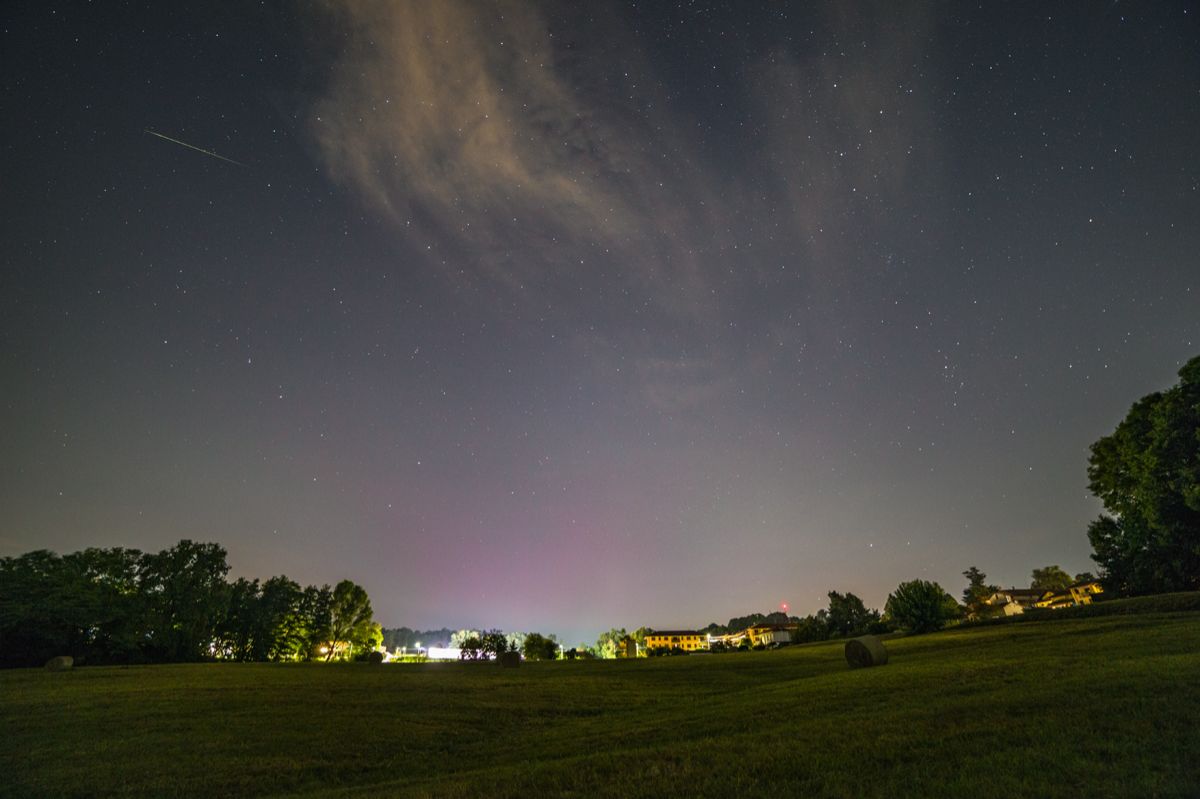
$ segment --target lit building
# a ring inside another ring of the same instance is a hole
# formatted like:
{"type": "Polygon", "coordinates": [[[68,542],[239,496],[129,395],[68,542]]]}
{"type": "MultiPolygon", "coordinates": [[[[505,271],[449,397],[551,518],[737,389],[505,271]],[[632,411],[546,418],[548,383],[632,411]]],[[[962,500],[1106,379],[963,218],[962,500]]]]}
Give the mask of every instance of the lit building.
{"type": "Polygon", "coordinates": [[[737,631],[721,635],[708,635],[709,645],[718,644],[731,648],[737,648],[745,641],[751,646],[791,643],[793,632],[798,629],[798,625],[794,623],[783,624],[762,622],[737,631]]]}
{"type": "Polygon", "coordinates": [[[1011,588],[998,591],[984,598],[984,604],[994,607],[1002,607],[1005,616],[1017,615],[1022,613],[1029,608],[1035,607],[1037,602],[1042,598],[1042,592],[1031,589],[1021,589],[1011,588]]]}
{"type": "Polygon", "coordinates": [[[1103,588],[1099,581],[1092,580],[1075,583],[1062,591],[1046,591],[1034,605],[1040,608],[1059,608],[1090,604],[1094,595],[1103,593],[1103,588]]]}
{"type": "Polygon", "coordinates": [[[995,592],[984,600],[985,604],[995,607],[1002,607],[1005,615],[1018,615],[1030,608],[1041,608],[1058,609],[1080,605],[1091,604],[1094,596],[1103,592],[1103,588],[1099,581],[1091,580],[1076,583],[1061,591],[1046,591],[1031,589],[1008,589],[995,592]]]}
{"type": "Polygon", "coordinates": [[[708,649],[708,639],[706,635],[695,631],[676,630],[672,631],[660,631],[650,632],[645,635],[645,649],[673,649],[677,648],[687,652],[708,649]]]}

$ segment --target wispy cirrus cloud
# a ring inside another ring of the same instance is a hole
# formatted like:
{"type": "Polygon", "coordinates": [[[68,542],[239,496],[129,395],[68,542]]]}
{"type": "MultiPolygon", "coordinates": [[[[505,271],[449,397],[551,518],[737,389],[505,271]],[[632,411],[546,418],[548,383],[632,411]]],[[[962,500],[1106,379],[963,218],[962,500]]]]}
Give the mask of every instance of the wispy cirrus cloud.
{"type": "Polygon", "coordinates": [[[605,37],[604,28],[622,26],[620,15],[599,9],[592,43],[566,42],[538,5],[514,2],[330,0],[326,7],[341,46],[313,115],[313,131],[330,174],[405,230],[417,230],[450,252],[453,272],[492,282],[577,318],[588,314],[611,323],[590,335],[615,341],[638,362],[646,401],[656,407],[691,407],[710,401],[734,384],[730,372],[763,361],[763,348],[828,330],[852,265],[849,257],[905,201],[915,146],[931,146],[928,108],[911,91],[931,19],[882,5],[869,12],[832,6],[811,12],[834,46],[781,43],[750,59],[728,79],[740,82],[749,119],[733,169],[704,138],[712,128],[737,137],[743,129],[724,120],[701,119],[695,107],[670,101],[673,89],[657,77],[655,54],[639,51],[628,36],[605,37]],[[761,330],[747,330],[747,305],[762,311],[761,330]],[[628,43],[618,54],[596,44],[610,38],[628,43]],[[750,343],[730,333],[731,318],[756,340],[750,343]],[[780,282],[780,263],[800,279],[780,282]]]}
{"type": "Polygon", "coordinates": [[[647,294],[668,311],[689,314],[702,310],[711,297],[695,255],[694,231],[711,231],[710,216],[718,211],[714,188],[676,170],[663,149],[677,151],[671,121],[592,91],[591,62],[561,51],[545,18],[527,3],[402,0],[388,3],[334,2],[328,6],[346,41],[325,94],[315,105],[314,132],[331,175],[361,192],[371,204],[402,224],[416,220],[459,242],[488,276],[506,283],[574,290],[592,280],[587,255],[600,254],[621,283],[647,294]]]}

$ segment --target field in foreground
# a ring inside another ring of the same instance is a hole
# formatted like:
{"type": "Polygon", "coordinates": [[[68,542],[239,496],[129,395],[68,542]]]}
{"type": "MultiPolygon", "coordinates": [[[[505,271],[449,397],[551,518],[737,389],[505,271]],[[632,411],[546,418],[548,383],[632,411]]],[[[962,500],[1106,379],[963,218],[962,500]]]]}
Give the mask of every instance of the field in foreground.
{"type": "Polygon", "coordinates": [[[769,652],[627,661],[526,664],[516,671],[489,664],[366,665],[203,665],[82,669],[64,674],[27,670],[0,673],[0,792],[12,796],[185,795],[441,796],[648,795],[890,797],[1027,797],[1083,794],[1094,797],[1196,797],[1200,792],[1200,613],[1168,613],[1005,626],[889,641],[892,663],[882,668],[848,671],[839,644],[816,644],[769,652]]]}

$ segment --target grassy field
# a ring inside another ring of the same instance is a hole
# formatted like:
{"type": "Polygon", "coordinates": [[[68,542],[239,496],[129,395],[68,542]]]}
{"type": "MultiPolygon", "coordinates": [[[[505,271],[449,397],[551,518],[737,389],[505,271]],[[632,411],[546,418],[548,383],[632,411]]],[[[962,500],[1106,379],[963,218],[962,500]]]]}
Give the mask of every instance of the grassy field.
{"type": "Polygon", "coordinates": [[[838,642],[765,652],[631,661],[534,663],[509,671],[491,664],[361,665],[203,665],[82,669],[62,674],[27,669],[0,673],[0,791],[13,796],[193,795],[430,796],[656,795],[886,797],[1200,797],[1200,614],[1183,612],[999,626],[889,641],[892,663],[882,668],[848,671],[838,642]]]}

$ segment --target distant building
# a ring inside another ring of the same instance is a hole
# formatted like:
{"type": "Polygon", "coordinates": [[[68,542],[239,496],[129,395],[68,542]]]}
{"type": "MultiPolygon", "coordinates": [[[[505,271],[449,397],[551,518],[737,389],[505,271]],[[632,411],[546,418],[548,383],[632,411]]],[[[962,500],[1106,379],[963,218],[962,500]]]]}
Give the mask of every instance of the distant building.
{"type": "Polygon", "coordinates": [[[1103,588],[1099,581],[1092,580],[1080,582],[1073,584],[1063,591],[1046,591],[1035,606],[1041,608],[1060,608],[1091,604],[1094,596],[1103,592],[1103,588]]]}
{"type": "Polygon", "coordinates": [[[1041,608],[1058,609],[1080,605],[1091,604],[1094,596],[1103,592],[1103,588],[1099,581],[1091,580],[1076,583],[1061,591],[1044,591],[1032,589],[1020,589],[1012,588],[998,591],[984,599],[984,603],[992,607],[1002,607],[1005,616],[1018,615],[1030,608],[1041,608]]]}
{"type": "Polygon", "coordinates": [[[794,632],[798,629],[798,625],[794,623],[784,624],[764,622],[752,625],[744,629],[721,635],[708,635],[707,639],[710,646],[717,644],[731,648],[738,648],[744,641],[752,646],[790,643],[794,632]]]}
{"type": "Polygon", "coordinates": [[[1042,599],[1043,592],[1031,589],[1025,589],[1009,588],[995,592],[984,599],[984,605],[1003,608],[1004,615],[1008,616],[1022,614],[1026,609],[1035,607],[1037,602],[1042,599]]]}
{"type": "Polygon", "coordinates": [[[755,624],[746,631],[751,640],[752,645],[765,645],[791,643],[792,635],[798,628],[797,624],[763,624],[755,624]]]}
{"type": "Polygon", "coordinates": [[[658,631],[650,632],[645,635],[645,648],[650,649],[673,649],[678,648],[688,652],[708,649],[708,643],[707,636],[697,631],[683,630],[674,630],[670,631],[658,631]]]}

